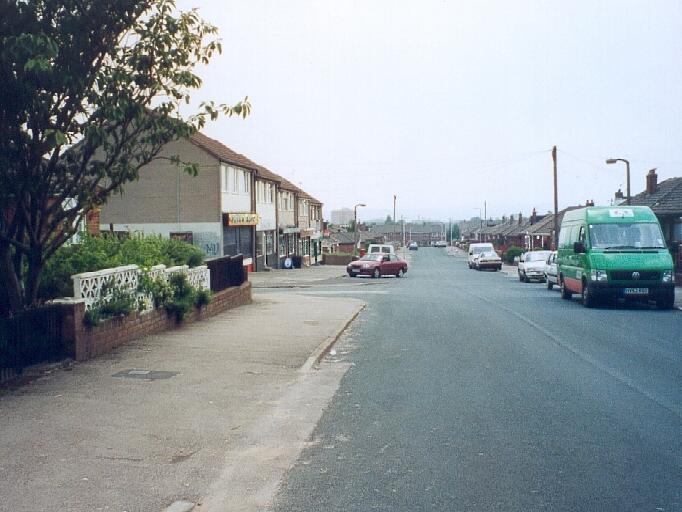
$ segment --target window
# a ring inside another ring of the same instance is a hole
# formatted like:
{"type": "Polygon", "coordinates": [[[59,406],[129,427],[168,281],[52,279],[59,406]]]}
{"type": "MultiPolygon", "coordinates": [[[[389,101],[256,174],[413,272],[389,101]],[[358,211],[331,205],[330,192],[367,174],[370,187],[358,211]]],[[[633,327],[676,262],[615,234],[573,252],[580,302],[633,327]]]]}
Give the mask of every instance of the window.
{"type": "Polygon", "coordinates": [[[242,192],[245,193],[249,193],[250,191],[250,173],[245,171],[241,171],[242,179],[242,192]]]}
{"type": "Polygon", "coordinates": [[[241,172],[234,168],[230,168],[230,174],[231,172],[233,178],[231,192],[236,194],[239,190],[239,175],[241,172]]]}
{"type": "Polygon", "coordinates": [[[229,172],[227,166],[221,164],[220,168],[221,184],[221,191],[224,193],[228,192],[229,186],[229,172]]]}
{"type": "Polygon", "coordinates": [[[253,231],[251,227],[226,227],[224,229],[224,255],[230,255],[243,254],[244,258],[249,258],[253,257],[252,248],[252,235],[253,231]]]}

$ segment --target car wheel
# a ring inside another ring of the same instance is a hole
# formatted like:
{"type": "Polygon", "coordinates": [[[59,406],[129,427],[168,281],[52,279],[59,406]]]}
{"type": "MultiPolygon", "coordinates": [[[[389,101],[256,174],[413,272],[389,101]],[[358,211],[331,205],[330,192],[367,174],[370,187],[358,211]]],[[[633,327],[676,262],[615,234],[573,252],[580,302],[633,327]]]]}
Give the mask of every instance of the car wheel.
{"type": "Polygon", "coordinates": [[[529,277],[524,273],[523,280],[525,283],[529,283],[530,281],[529,277]]]}
{"type": "Polygon", "coordinates": [[[352,273],[349,273],[349,277],[354,278],[356,277],[356,274],[352,273]]]}
{"type": "Polygon", "coordinates": [[[373,273],[372,276],[373,278],[377,278],[381,277],[381,273],[379,269],[377,268],[376,268],[373,273]]]}
{"type": "Polygon", "coordinates": [[[553,288],[553,284],[547,276],[546,281],[546,285],[548,290],[552,290],[553,288]]]}
{"type": "Polygon", "coordinates": [[[397,278],[402,278],[404,275],[404,269],[402,268],[400,268],[396,275],[397,278]]]}
{"type": "Polygon", "coordinates": [[[563,278],[560,278],[560,282],[561,298],[566,300],[570,300],[572,297],[572,292],[569,291],[566,287],[565,282],[563,278]]]}
{"type": "Polygon", "coordinates": [[[588,281],[583,281],[582,291],[581,296],[583,306],[587,308],[591,308],[595,306],[595,298],[588,281]]]}
{"type": "Polygon", "coordinates": [[[671,290],[671,292],[661,297],[656,300],[656,305],[658,309],[664,310],[673,309],[675,300],[674,290],[671,290]]]}

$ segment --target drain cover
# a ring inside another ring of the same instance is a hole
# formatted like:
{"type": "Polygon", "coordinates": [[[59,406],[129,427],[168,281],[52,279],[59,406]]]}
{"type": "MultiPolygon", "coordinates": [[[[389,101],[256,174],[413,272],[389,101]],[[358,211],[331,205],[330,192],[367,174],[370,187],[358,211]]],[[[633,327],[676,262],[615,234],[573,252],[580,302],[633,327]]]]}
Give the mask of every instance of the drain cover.
{"type": "Polygon", "coordinates": [[[113,377],[131,378],[138,379],[154,380],[167,379],[174,376],[180,372],[166,371],[143,370],[137,369],[131,369],[119,372],[113,375],[113,377]]]}

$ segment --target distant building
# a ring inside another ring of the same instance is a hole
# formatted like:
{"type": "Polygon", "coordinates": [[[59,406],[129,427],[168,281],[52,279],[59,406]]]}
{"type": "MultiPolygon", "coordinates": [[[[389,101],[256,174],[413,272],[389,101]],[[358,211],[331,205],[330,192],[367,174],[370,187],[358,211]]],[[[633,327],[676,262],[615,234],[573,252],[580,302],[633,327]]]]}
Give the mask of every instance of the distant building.
{"type": "Polygon", "coordinates": [[[353,219],[354,221],[354,213],[352,209],[348,208],[343,208],[339,210],[331,210],[331,223],[335,225],[342,225],[346,226],[350,224],[353,219]]]}

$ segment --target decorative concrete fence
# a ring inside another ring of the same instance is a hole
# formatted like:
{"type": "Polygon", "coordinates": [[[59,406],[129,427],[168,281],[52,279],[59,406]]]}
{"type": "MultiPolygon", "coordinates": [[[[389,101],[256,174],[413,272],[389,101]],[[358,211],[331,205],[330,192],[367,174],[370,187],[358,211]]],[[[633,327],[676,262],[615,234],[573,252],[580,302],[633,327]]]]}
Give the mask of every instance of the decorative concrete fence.
{"type": "MultiPolygon", "coordinates": [[[[107,292],[107,296],[111,296],[112,290],[108,289],[110,284],[117,289],[133,293],[137,293],[139,277],[145,272],[136,265],[128,265],[92,272],[83,273],[72,276],[74,288],[74,298],[85,300],[85,310],[90,309],[103,298],[102,293],[103,289],[107,292]]],[[[210,289],[210,271],[206,265],[190,268],[186,265],[170,267],[163,265],[157,265],[150,268],[146,273],[153,279],[161,279],[167,282],[172,274],[179,273],[186,274],[191,285],[200,289],[210,289]]],[[[143,298],[148,310],[153,309],[153,302],[150,297],[138,293],[138,298],[143,298]]]]}

